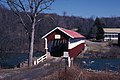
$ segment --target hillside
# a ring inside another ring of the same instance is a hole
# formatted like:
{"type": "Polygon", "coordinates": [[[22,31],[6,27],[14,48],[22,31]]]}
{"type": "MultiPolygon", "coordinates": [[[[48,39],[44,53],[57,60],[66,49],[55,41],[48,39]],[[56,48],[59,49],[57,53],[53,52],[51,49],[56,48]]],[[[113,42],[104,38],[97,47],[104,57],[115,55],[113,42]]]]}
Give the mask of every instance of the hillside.
{"type": "MultiPolygon", "coordinates": [[[[29,46],[29,38],[25,31],[25,30],[22,25],[18,17],[11,11],[0,7],[0,52],[4,53],[5,52],[10,53],[12,52],[19,53],[17,52],[21,53],[28,52],[29,46]]],[[[80,33],[87,37],[88,35],[89,37],[91,29],[94,30],[93,23],[94,25],[94,19],[90,18],[85,18],[73,16],[69,16],[65,15],[64,16],[60,16],[56,14],[46,14],[42,13],[38,18],[43,18],[43,20],[37,24],[35,34],[35,42],[34,51],[39,51],[43,50],[44,46],[43,45],[43,40],[41,40],[41,37],[50,30],[57,26],[60,26],[65,28],[72,29],[77,28],[79,33],[80,33]]],[[[103,17],[104,18],[100,18],[102,22],[107,26],[105,27],[116,27],[120,28],[120,17],[103,17]]],[[[24,14],[25,13],[20,13],[22,14],[25,21],[26,21],[26,26],[27,24],[29,28],[29,21],[24,14]]]]}

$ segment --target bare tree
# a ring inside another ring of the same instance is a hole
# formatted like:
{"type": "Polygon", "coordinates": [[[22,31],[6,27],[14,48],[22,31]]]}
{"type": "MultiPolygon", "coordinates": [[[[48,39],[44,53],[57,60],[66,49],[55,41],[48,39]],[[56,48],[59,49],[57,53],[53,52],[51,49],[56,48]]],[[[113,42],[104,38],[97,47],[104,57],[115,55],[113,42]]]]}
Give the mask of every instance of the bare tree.
{"type": "Polygon", "coordinates": [[[22,22],[24,29],[25,27],[26,32],[29,36],[30,41],[29,50],[29,67],[32,66],[33,51],[34,43],[34,39],[35,27],[37,24],[39,22],[43,19],[40,19],[42,18],[38,19],[38,15],[45,10],[49,9],[49,8],[54,1],[55,0],[0,0],[0,3],[7,7],[7,8],[11,10],[18,16],[21,21],[21,24],[22,22]],[[30,25],[27,25],[25,22],[24,17],[23,19],[23,14],[25,14],[28,18],[30,22],[30,25]]]}

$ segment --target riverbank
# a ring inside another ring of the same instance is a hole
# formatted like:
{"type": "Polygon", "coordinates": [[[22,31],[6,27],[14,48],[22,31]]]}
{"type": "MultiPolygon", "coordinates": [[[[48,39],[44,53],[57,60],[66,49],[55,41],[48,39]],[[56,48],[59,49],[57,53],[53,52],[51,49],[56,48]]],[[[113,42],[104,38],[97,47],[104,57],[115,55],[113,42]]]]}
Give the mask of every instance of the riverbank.
{"type": "Polygon", "coordinates": [[[120,47],[116,46],[113,45],[108,42],[93,42],[86,40],[86,49],[88,49],[77,57],[84,58],[120,58],[120,47]]]}

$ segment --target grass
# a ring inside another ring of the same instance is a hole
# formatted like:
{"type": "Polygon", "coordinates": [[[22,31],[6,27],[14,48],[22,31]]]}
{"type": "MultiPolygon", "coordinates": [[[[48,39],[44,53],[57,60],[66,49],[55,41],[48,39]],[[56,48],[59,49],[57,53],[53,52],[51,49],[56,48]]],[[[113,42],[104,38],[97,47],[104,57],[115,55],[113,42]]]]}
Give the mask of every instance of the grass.
{"type": "Polygon", "coordinates": [[[118,73],[104,72],[90,72],[83,69],[81,69],[76,66],[73,66],[69,68],[66,69],[68,70],[62,69],[59,71],[57,71],[53,73],[42,78],[41,80],[120,80],[120,74],[118,73]]]}

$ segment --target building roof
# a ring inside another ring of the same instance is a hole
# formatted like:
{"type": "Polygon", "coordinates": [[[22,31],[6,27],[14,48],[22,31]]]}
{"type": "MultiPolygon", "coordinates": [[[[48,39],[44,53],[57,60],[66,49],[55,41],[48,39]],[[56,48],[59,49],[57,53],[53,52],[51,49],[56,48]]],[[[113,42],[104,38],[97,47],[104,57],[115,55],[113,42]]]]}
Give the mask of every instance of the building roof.
{"type": "Polygon", "coordinates": [[[103,28],[104,32],[107,33],[120,33],[120,28],[103,28]]]}
{"type": "Polygon", "coordinates": [[[52,30],[48,33],[42,37],[42,39],[46,37],[56,30],[58,29],[59,30],[67,35],[71,38],[86,38],[84,36],[74,31],[66,29],[60,27],[56,27],[56,28],[52,30]]]}

